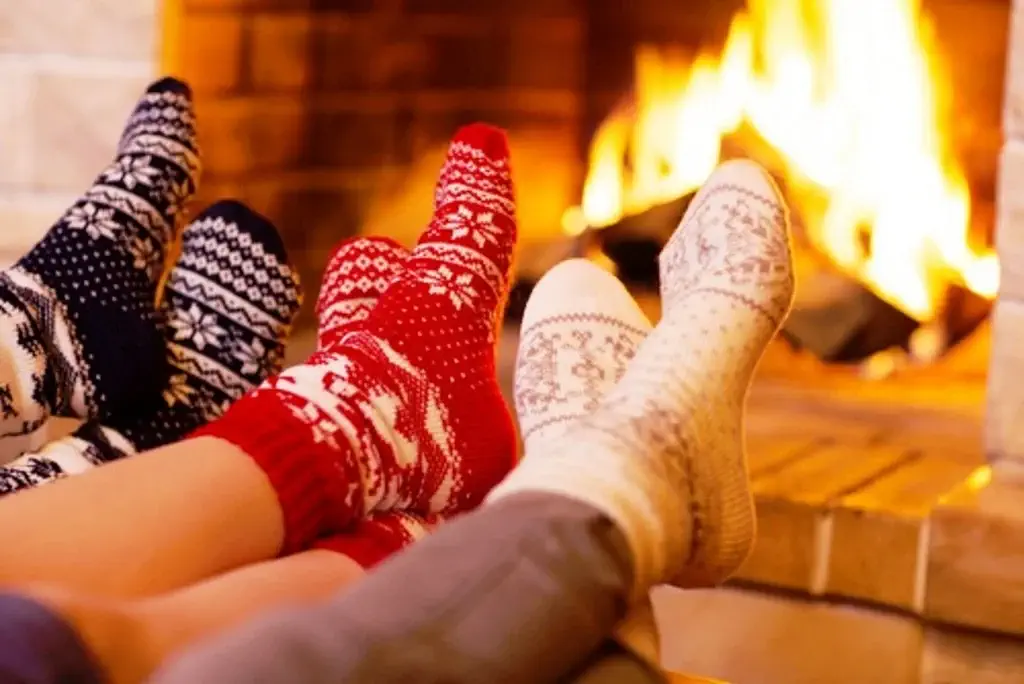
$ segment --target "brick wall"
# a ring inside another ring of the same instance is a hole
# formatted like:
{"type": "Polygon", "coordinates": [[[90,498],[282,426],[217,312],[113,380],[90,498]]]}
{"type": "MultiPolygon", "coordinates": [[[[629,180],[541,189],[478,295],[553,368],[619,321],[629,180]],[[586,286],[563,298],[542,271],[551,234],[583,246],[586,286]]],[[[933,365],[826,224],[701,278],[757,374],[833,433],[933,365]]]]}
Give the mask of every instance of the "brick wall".
{"type": "Polygon", "coordinates": [[[157,70],[158,19],[156,2],[121,2],[117,0],[49,0],[44,3],[26,3],[15,0],[0,0],[0,261],[9,262],[39,238],[112,157],[120,130],[146,83],[157,70]]]}
{"type": "Polygon", "coordinates": [[[576,0],[334,0],[176,0],[169,10],[167,67],[188,79],[195,87],[206,170],[201,193],[207,200],[228,194],[242,198],[278,222],[307,283],[307,313],[330,245],[360,230],[384,231],[408,243],[428,218],[433,185],[447,139],[460,124],[482,119],[507,127],[511,134],[525,243],[557,229],[560,213],[578,193],[580,135],[578,130],[581,26],[576,0]]]}

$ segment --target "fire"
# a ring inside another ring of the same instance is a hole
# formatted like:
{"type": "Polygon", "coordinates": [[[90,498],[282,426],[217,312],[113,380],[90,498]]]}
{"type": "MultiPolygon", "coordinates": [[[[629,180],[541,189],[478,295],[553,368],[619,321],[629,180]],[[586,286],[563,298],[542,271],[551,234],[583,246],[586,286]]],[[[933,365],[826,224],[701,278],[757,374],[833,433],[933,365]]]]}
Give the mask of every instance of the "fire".
{"type": "Polygon", "coordinates": [[[644,47],[636,54],[634,99],[607,117],[594,136],[581,205],[567,212],[563,222],[567,233],[605,226],[696,189],[719,163],[723,138],[750,130],[773,150],[789,199],[806,225],[809,240],[836,265],[923,323],[937,318],[947,288],[957,284],[990,299],[998,289],[998,264],[993,250],[970,240],[970,197],[964,171],[952,154],[939,103],[945,78],[937,62],[929,23],[915,0],[748,0],[746,9],[734,17],[724,49],[688,60],[670,51],[644,47]]]}

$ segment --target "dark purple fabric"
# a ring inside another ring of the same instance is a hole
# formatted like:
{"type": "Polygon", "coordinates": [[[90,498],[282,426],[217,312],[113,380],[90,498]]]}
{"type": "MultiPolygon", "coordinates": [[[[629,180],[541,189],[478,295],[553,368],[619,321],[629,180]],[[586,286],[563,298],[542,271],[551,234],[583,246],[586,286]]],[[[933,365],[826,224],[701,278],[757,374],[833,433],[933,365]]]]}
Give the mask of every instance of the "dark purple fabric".
{"type": "Polygon", "coordinates": [[[11,594],[0,594],[0,683],[5,684],[100,684],[103,680],[101,672],[86,648],[71,627],[58,616],[42,605],[27,598],[11,594]]]}

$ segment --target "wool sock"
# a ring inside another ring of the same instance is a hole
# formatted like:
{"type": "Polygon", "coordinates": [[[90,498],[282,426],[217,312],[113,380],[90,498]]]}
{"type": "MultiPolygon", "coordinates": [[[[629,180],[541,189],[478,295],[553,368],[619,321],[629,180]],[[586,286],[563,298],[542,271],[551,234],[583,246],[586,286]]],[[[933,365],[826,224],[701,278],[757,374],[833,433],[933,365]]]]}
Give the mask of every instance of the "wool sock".
{"type": "Polygon", "coordinates": [[[316,541],[312,548],[327,550],[347,556],[367,570],[371,569],[416,541],[425,537],[441,522],[442,518],[436,515],[423,516],[395,511],[373,512],[366,518],[360,521],[348,532],[329,536],[316,541]]]}
{"type": "Polygon", "coordinates": [[[166,380],[162,334],[155,305],[156,287],[168,244],[173,239],[186,200],[195,191],[199,170],[191,95],[187,85],[169,78],[151,84],[129,119],[114,161],[101,173],[93,185],[17,264],[0,275],[0,437],[27,434],[39,428],[50,414],[106,418],[136,407],[141,398],[156,397],[166,380]]]}
{"type": "Polygon", "coordinates": [[[792,300],[793,280],[787,210],[776,186],[765,171],[750,161],[732,161],[719,167],[693,199],[680,225],[660,254],[663,318],[640,347],[621,380],[592,413],[578,421],[565,435],[534,451],[491,495],[494,500],[518,492],[544,491],[565,495],[592,505],[613,520],[629,542],[634,562],[635,600],[642,600],[652,585],[669,581],[684,586],[704,586],[725,580],[745,560],[753,543],[755,520],[743,449],[743,409],[752,374],[765,348],[782,323],[792,300]]]}
{"type": "Polygon", "coordinates": [[[159,393],[159,406],[118,414],[101,425],[97,420],[88,421],[69,437],[52,442],[38,453],[26,454],[0,470],[0,496],[93,468],[97,465],[182,439],[197,428],[222,415],[227,406],[279,369],[287,336],[300,304],[298,278],[289,263],[280,235],[269,221],[236,201],[221,201],[208,208],[184,230],[181,254],[168,276],[162,308],[168,320],[165,354],[172,375],[159,393]]]}
{"type": "MultiPolygon", "coordinates": [[[[328,261],[316,308],[318,319],[318,350],[329,349],[347,332],[358,329],[391,283],[405,274],[410,252],[393,240],[383,237],[360,237],[345,241],[338,246],[328,261]]],[[[313,544],[313,548],[329,550],[349,557],[366,569],[371,568],[428,533],[439,521],[439,516],[431,516],[429,521],[421,516],[397,511],[374,513],[357,522],[351,530],[319,540],[313,544]]]]}
{"type": "MultiPolygon", "coordinates": [[[[534,287],[523,314],[516,368],[514,393],[517,415],[527,459],[542,457],[548,444],[557,442],[578,421],[597,409],[604,397],[622,378],[637,349],[652,329],[651,324],[624,286],[611,274],[586,260],[574,259],[555,265],[534,287]]],[[[616,637],[622,644],[656,667],[659,663],[659,639],[649,599],[633,608],[617,630],[616,637]]]]}
{"type": "Polygon", "coordinates": [[[433,218],[408,260],[406,272],[389,286],[357,330],[346,331],[329,349],[315,353],[307,363],[289,369],[231,407],[222,419],[198,432],[230,441],[251,456],[268,477],[277,494],[285,520],[285,551],[307,547],[316,537],[342,531],[372,511],[400,510],[421,515],[454,513],[474,507],[514,463],[516,436],[497,383],[495,368],[496,333],[507,296],[516,229],[506,137],[502,131],[478,123],[463,129],[454,138],[437,187],[433,218]]]}
{"type": "Polygon", "coordinates": [[[409,251],[390,238],[380,237],[361,237],[342,242],[335,250],[327,264],[316,307],[318,321],[317,342],[318,349],[328,349],[346,332],[367,318],[380,297],[395,278],[404,273],[409,251]]]}

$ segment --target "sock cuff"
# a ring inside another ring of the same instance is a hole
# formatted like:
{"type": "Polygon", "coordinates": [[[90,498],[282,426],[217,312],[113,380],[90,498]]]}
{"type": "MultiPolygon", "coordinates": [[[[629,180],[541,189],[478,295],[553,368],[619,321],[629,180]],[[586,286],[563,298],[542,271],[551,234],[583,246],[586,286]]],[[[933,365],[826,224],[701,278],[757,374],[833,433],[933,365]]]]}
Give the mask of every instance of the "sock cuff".
{"type": "MultiPolygon", "coordinates": [[[[278,499],[284,521],[285,537],[281,555],[308,549],[315,539],[350,523],[355,513],[362,513],[360,483],[343,476],[334,465],[345,458],[335,448],[311,439],[309,426],[295,416],[276,391],[258,390],[244,397],[230,407],[221,418],[195,431],[190,437],[216,437],[232,444],[247,454],[266,475],[278,499]]],[[[351,449],[342,439],[338,449],[351,449]]]]}
{"type": "Polygon", "coordinates": [[[406,545],[405,540],[380,534],[368,534],[363,531],[338,535],[319,540],[313,545],[314,549],[326,550],[346,556],[358,564],[364,569],[369,570],[399,551],[406,545]]]}
{"type": "MultiPolygon", "coordinates": [[[[650,493],[640,488],[636,482],[636,473],[622,472],[616,467],[614,459],[603,459],[599,466],[583,471],[569,463],[563,464],[557,456],[551,453],[528,456],[507,478],[491,491],[486,500],[488,505],[517,494],[542,493],[557,495],[583,503],[599,511],[609,519],[625,538],[631,553],[633,572],[633,586],[630,596],[630,603],[638,603],[646,597],[651,587],[668,579],[665,575],[668,568],[673,566],[667,556],[667,548],[686,548],[679,540],[668,540],[652,533],[649,516],[652,507],[650,493]]],[[[600,459],[595,450],[594,460],[600,459]]],[[[685,526],[681,517],[680,528],[685,526]]]]}

